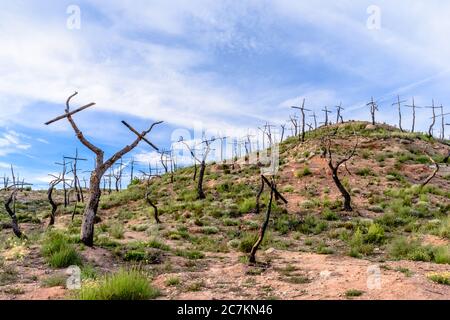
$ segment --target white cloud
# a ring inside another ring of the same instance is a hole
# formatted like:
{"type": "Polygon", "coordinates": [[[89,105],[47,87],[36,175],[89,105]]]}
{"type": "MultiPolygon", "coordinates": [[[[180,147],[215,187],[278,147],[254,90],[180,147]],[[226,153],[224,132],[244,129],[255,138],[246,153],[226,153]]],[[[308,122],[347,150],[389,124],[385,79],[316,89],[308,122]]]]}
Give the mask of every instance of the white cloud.
{"type": "Polygon", "coordinates": [[[12,153],[16,153],[22,151],[27,150],[32,147],[31,146],[30,144],[22,142],[21,140],[24,136],[14,131],[11,130],[6,132],[0,133],[0,156],[4,156],[12,153]]]}

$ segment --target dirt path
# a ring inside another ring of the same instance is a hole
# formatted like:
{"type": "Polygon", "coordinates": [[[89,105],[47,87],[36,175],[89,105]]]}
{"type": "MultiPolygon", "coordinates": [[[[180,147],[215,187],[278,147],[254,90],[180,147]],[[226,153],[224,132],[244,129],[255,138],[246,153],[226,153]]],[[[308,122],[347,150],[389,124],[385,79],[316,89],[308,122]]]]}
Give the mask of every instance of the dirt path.
{"type": "Polygon", "coordinates": [[[242,263],[238,262],[238,255],[234,254],[221,255],[221,260],[214,259],[206,271],[201,273],[185,273],[159,276],[154,282],[165,294],[164,299],[268,299],[272,298],[283,299],[347,299],[345,293],[349,290],[358,290],[363,291],[362,295],[352,299],[421,299],[437,300],[442,299],[450,299],[450,287],[433,283],[425,276],[431,272],[439,272],[450,271],[450,266],[420,262],[400,261],[377,264],[369,261],[334,255],[324,255],[283,251],[271,250],[263,255],[265,259],[272,259],[267,269],[261,268],[249,267],[242,263]],[[164,285],[164,281],[170,276],[179,276],[184,289],[177,288],[167,289],[164,285]],[[185,287],[200,282],[203,287],[197,292],[186,292],[185,287]],[[400,272],[400,268],[404,271],[408,270],[408,275],[400,272]],[[380,277],[376,276],[378,270],[380,277]]]}

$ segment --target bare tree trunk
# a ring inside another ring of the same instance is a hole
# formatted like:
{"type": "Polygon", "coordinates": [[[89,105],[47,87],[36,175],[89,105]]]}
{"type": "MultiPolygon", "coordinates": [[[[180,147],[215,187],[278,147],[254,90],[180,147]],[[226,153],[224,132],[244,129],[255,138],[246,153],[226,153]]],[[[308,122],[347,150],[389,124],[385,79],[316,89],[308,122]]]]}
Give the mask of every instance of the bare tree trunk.
{"type": "Polygon", "coordinates": [[[158,210],[156,205],[152,202],[150,198],[150,194],[149,190],[147,190],[145,195],[146,201],[149,205],[153,207],[154,211],[154,217],[156,221],[157,224],[160,224],[161,222],[158,215],[158,210]]]}
{"type": "Polygon", "coordinates": [[[197,164],[195,161],[194,166],[194,172],[193,181],[196,181],[197,173],[197,164]]]}
{"type": "Polygon", "coordinates": [[[421,188],[425,187],[436,175],[438,172],[440,168],[438,163],[434,161],[434,159],[430,156],[428,156],[428,157],[433,164],[434,164],[435,168],[431,174],[429,175],[425,181],[421,183],[421,188]]]}
{"type": "Polygon", "coordinates": [[[435,112],[434,103],[431,109],[432,109],[432,122],[429,128],[428,133],[431,138],[433,134],[433,128],[435,124],[436,117],[435,112]]]}
{"type": "Polygon", "coordinates": [[[5,208],[8,214],[10,215],[11,219],[11,226],[15,235],[19,238],[22,239],[27,237],[20,230],[17,218],[15,211],[10,208],[11,203],[13,202],[17,192],[17,190],[14,190],[10,195],[6,202],[5,203],[5,208]]]}
{"type": "Polygon", "coordinates": [[[58,206],[54,201],[52,197],[53,192],[54,188],[54,185],[51,185],[48,190],[48,199],[50,204],[52,208],[51,212],[50,219],[48,226],[49,227],[54,225],[56,213],[58,206]]]}
{"type": "Polygon", "coordinates": [[[92,247],[94,242],[94,223],[98,208],[101,195],[100,182],[100,178],[103,174],[100,170],[96,169],[91,175],[90,182],[90,195],[85,208],[81,230],[81,240],[86,246],[92,247]]]}
{"type": "Polygon", "coordinates": [[[260,212],[260,199],[263,192],[264,191],[264,187],[265,183],[262,177],[261,178],[261,186],[256,198],[256,214],[260,215],[259,214],[260,212]]]}
{"type": "Polygon", "coordinates": [[[198,185],[197,189],[198,195],[198,199],[205,199],[206,197],[203,190],[203,184],[204,176],[206,168],[206,162],[202,160],[200,168],[198,185]]]}
{"type": "Polygon", "coordinates": [[[271,189],[270,198],[266,213],[266,216],[264,221],[261,227],[260,227],[258,239],[252,248],[250,253],[249,260],[250,263],[256,263],[256,253],[258,249],[264,238],[265,233],[270,219],[270,217],[272,206],[274,191],[272,187],[271,189]]]}
{"type": "Polygon", "coordinates": [[[349,212],[353,211],[352,207],[351,206],[351,197],[349,193],[346,189],[342,184],[338,176],[338,168],[334,168],[330,163],[329,161],[329,166],[332,171],[332,176],[333,180],[344,198],[344,210],[349,212]]]}

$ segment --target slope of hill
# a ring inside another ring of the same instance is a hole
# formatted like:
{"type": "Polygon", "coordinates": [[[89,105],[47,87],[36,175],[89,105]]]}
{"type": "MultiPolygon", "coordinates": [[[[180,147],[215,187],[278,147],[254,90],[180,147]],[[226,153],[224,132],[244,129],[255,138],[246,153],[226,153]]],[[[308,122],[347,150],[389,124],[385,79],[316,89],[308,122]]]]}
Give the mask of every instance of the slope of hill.
{"type": "MultiPolygon", "coordinates": [[[[193,167],[176,170],[172,184],[170,175],[152,179],[149,188],[151,200],[157,204],[162,224],[155,224],[152,209],[145,200],[146,183],[142,182],[120,192],[102,196],[94,248],[86,248],[78,242],[82,207],[77,209],[78,214],[71,220],[73,208],[60,209],[54,230],[45,230],[50,209],[44,192],[29,191],[20,195],[17,207],[20,224],[29,240],[15,239],[10,229],[1,230],[0,299],[57,299],[77,296],[78,292],[65,289],[64,270],[55,267],[73,264],[81,265],[83,286],[97,286],[105,281],[102,275],[117,272],[120,268],[136,265],[150,278],[154,298],[169,299],[450,299],[450,172],[443,162],[449,151],[449,146],[420,134],[405,133],[386,125],[372,126],[365,122],[351,122],[335,126],[323,127],[308,133],[303,144],[295,136],[280,144],[280,168],[276,178],[278,188],[288,201],[287,205],[274,203],[267,234],[257,255],[258,264],[249,266],[247,256],[257,237],[269,197],[267,189],[261,198],[262,209],[260,215],[255,214],[256,199],[260,186],[260,168],[256,165],[245,164],[245,159],[239,159],[235,165],[208,164],[205,177],[206,200],[197,200],[196,184],[193,180],[193,167]],[[339,169],[339,177],[352,196],[353,212],[342,211],[342,198],[331,177],[331,173],[322,151],[323,137],[332,133],[333,158],[340,159],[358,143],[355,156],[339,169]],[[434,162],[441,168],[425,187],[419,186],[435,169],[434,162]],[[52,249],[65,247],[64,260],[54,256],[52,249]]],[[[1,212],[1,219],[7,222],[8,216],[1,212]]]]}

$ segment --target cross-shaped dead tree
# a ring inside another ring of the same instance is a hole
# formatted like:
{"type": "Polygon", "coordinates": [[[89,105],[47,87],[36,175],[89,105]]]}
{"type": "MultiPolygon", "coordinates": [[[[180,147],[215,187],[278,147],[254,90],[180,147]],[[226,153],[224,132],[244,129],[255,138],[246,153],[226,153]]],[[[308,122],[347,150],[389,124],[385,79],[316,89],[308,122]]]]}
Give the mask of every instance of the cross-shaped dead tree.
{"type": "Polygon", "coordinates": [[[62,170],[61,177],[63,186],[64,200],[64,205],[65,209],[70,203],[70,200],[68,196],[67,183],[66,177],[67,171],[67,167],[68,163],[67,163],[65,158],[63,158],[63,162],[62,163],[58,162],[55,162],[56,165],[61,166],[62,170]]]}
{"type": "Polygon", "coordinates": [[[427,108],[432,110],[432,118],[431,116],[432,121],[429,128],[428,133],[429,137],[432,137],[433,135],[433,128],[435,124],[436,120],[436,115],[435,110],[439,108],[435,106],[434,98],[433,100],[432,98],[432,105],[430,106],[426,106],[423,108],[427,108]]]}
{"type": "Polygon", "coordinates": [[[340,123],[339,122],[343,123],[344,122],[341,113],[342,110],[346,110],[342,107],[342,102],[340,102],[340,103],[337,107],[336,105],[337,113],[336,124],[340,123]]]}
{"type": "Polygon", "coordinates": [[[370,107],[370,111],[372,120],[372,125],[375,125],[375,114],[377,110],[378,112],[378,105],[376,101],[374,101],[373,97],[371,97],[371,101],[365,105],[370,107]]]}
{"type": "Polygon", "coordinates": [[[328,114],[333,112],[329,110],[328,111],[327,106],[325,106],[323,110],[322,108],[323,113],[324,111],[325,117],[324,125],[327,126],[330,124],[328,114]]]}
{"type": "Polygon", "coordinates": [[[339,170],[340,166],[344,164],[348,161],[355,155],[358,145],[358,139],[350,152],[344,157],[340,160],[335,163],[334,164],[331,146],[332,142],[329,136],[324,138],[322,142],[324,150],[324,154],[328,159],[328,165],[332,173],[332,178],[335,184],[342,195],[344,199],[344,210],[349,212],[353,210],[351,204],[351,198],[350,194],[339,179],[339,170]]]}
{"type": "Polygon", "coordinates": [[[305,108],[305,99],[304,97],[301,107],[293,106],[291,106],[291,108],[298,109],[301,111],[301,134],[300,138],[303,143],[305,140],[305,111],[312,111],[309,109],[305,108]]]}
{"type": "Polygon", "coordinates": [[[398,94],[397,96],[397,101],[393,103],[392,102],[392,106],[397,105],[399,117],[399,128],[401,132],[403,132],[402,123],[401,105],[402,103],[406,102],[406,100],[400,101],[400,98],[398,94]]]}
{"type": "Polygon", "coordinates": [[[78,175],[78,161],[87,161],[87,159],[81,158],[79,158],[78,153],[78,149],[76,149],[76,152],[74,157],[64,157],[64,159],[73,161],[72,171],[73,175],[74,187],[77,197],[77,201],[79,202],[83,202],[84,204],[84,196],[81,184],[78,175]]]}
{"type": "Polygon", "coordinates": [[[416,105],[415,106],[415,101],[413,96],[412,100],[412,104],[410,105],[405,105],[405,107],[412,108],[412,114],[413,118],[412,123],[412,127],[411,132],[414,133],[415,131],[416,112],[416,108],[422,108],[416,105]]]}
{"type": "Polygon", "coordinates": [[[146,142],[153,148],[157,150],[159,149],[145,137],[151,132],[155,125],[162,123],[161,121],[153,123],[149,129],[140,133],[123,120],[122,122],[128,129],[134,133],[137,137],[131,144],[126,146],[105,161],[104,158],[104,151],[90,142],[79,129],[72,117],[74,114],[94,105],[94,102],[70,112],[70,100],[79,93],[76,92],[67,99],[66,104],[65,114],[47,122],[46,125],[65,118],[69,121],[79,141],[86,147],[94,153],[96,157],[95,164],[95,168],[92,173],[90,178],[89,199],[85,208],[81,230],[81,241],[88,246],[93,246],[94,234],[94,222],[97,214],[101,193],[100,183],[103,176],[109,168],[113,166],[115,162],[131,151],[142,141],[146,142]]]}
{"type": "Polygon", "coordinates": [[[264,183],[270,188],[270,196],[265,218],[259,230],[258,234],[258,238],[251,250],[249,257],[249,262],[252,264],[256,263],[256,253],[264,238],[265,233],[269,223],[272,207],[273,199],[275,195],[275,198],[281,200],[285,204],[289,203],[281,194],[277,189],[273,176],[270,182],[264,175],[261,175],[262,186],[258,194],[257,199],[258,206],[257,210],[259,211],[259,199],[264,189],[264,183]]]}
{"type": "Polygon", "coordinates": [[[436,116],[441,118],[441,130],[440,139],[443,140],[445,139],[445,125],[446,127],[445,120],[445,116],[449,115],[450,113],[444,113],[444,108],[442,104],[441,104],[439,108],[440,110],[440,114],[436,116]]]}

